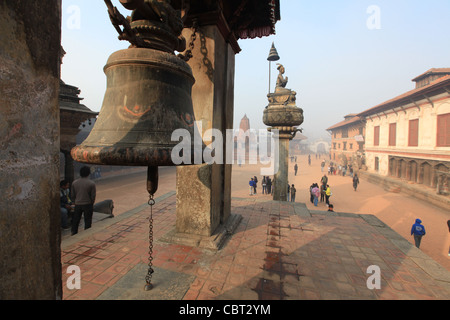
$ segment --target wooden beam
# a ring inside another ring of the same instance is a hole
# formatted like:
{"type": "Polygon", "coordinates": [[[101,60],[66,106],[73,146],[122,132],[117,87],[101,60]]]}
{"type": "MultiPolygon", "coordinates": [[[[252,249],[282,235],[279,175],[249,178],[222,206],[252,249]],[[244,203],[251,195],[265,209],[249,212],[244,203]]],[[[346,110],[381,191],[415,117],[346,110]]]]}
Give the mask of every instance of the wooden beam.
{"type": "Polygon", "coordinates": [[[420,113],[420,109],[421,110],[419,105],[418,105],[416,101],[411,99],[411,101],[418,109],[420,113]]]}
{"type": "Polygon", "coordinates": [[[434,108],[434,104],[429,97],[424,94],[424,96],[432,106],[432,108],[434,108]]]}

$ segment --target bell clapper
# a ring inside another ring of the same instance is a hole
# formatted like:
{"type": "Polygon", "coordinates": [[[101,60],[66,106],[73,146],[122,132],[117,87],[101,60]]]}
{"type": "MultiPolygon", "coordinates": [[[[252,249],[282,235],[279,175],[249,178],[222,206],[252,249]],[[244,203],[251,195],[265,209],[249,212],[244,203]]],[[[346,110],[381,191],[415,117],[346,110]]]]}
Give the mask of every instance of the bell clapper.
{"type": "Polygon", "coordinates": [[[146,280],[146,284],[144,288],[145,292],[150,290],[154,287],[151,283],[151,278],[154,271],[152,267],[153,253],[153,217],[152,210],[154,203],[155,205],[154,194],[157,190],[158,182],[158,166],[149,166],[147,174],[147,189],[149,193],[149,199],[148,204],[150,205],[149,228],[149,249],[148,266],[148,270],[147,274],[145,278],[146,280]]]}

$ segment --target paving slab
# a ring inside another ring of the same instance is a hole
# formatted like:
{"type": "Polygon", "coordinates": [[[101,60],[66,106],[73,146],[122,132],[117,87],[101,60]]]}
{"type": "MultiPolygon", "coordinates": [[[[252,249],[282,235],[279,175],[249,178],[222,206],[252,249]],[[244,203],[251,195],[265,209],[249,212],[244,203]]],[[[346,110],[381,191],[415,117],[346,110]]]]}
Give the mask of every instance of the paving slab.
{"type": "Polygon", "coordinates": [[[149,293],[142,290],[149,254],[148,231],[149,206],[141,205],[116,217],[94,223],[92,228],[62,240],[62,254],[64,299],[107,300],[267,300],[400,300],[406,299],[433,300],[450,299],[450,281],[449,272],[374,216],[341,212],[311,211],[302,203],[282,202],[252,198],[232,198],[232,213],[242,218],[218,251],[195,245],[167,241],[176,223],[176,197],[173,192],[157,198],[153,211],[153,242],[152,252],[155,288],[149,293]],[[66,270],[71,265],[79,266],[81,273],[81,289],[70,289],[64,284],[72,280],[66,270]]]}

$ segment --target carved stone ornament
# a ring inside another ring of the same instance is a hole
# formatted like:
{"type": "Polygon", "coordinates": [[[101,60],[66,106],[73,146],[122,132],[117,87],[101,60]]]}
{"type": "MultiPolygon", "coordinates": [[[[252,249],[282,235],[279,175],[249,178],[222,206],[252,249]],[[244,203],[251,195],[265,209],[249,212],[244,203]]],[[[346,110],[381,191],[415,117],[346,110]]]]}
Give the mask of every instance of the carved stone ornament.
{"type": "Polygon", "coordinates": [[[184,38],[181,34],[183,29],[183,23],[181,17],[181,11],[173,9],[170,0],[120,0],[120,2],[127,10],[132,10],[132,14],[125,19],[111,3],[110,0],[105,0],[107,5],[111,21],[118,32],[120,40],[126,40],[131,43],[131,47],[148,48],[159,50],[172,53],[175,51],[181,52],[186,49],[186,42],[184,38]],[[124,30],[120,29],[118,25],[124,25],[124,30]]]}
{"type": "Polygon", "coordinates": [[[296,106],[296,92],[285,87],[289,78],[283,76],[285,70],[282,64],[278,64],[279,75],[278,75],[276,88],[274,93],[270,93],[267,95],[269,104],[265,109],[263,115],[263,123],[270,127],[269,132],[275,129],[280,131],[280,138],[287,138],[292,139],[296,133],[302,130],[295,128],[302,124],[304,119],[303,116],[303,110],[296,106]]]}

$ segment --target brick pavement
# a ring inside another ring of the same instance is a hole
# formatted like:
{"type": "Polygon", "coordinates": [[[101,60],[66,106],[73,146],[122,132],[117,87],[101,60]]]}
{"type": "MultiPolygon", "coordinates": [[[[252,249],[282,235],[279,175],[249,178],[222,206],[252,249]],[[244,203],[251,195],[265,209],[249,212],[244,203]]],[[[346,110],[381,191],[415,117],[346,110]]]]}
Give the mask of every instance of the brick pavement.
{"type": "MultiPolygon", "coordinates": [[[[154,232],[153,265],[159,270],[165,270],[188,276],[187,285],[177,296],[185,300],[320,300],[364,299],[375,300],[414,299],[423,300],[450,299],[450,273],[379,220],[373,216],[308,210],[304,204],[276,202],[259,198],[232,198],[232,213],[242,215],[242,221],[221,250],[217,251],[164,242],[159,240],[175,226],[176,197],[173,192],[158,198],[153,210],[154,232]],[[371,265],[379,266],[381,274],[381,289],[367,289],[368,269],[371,265]]],[[[148,225],[149,207],[144,205],[114,218],[96,222],[91,229],[79,232],[76,236],[62,238],[63,298],[69,300],[90,300],[99,299],[113,288],[137,266],[148,263],[148,225]],[[81,271],[81,289],[68,289],[65,284],[69,276],[66,272],[68,265],[78,265],[81,271]]],[[[160,279],[158,285],[162,287],[171,279],[160,279]]],[[[142,290],[145,283],[143,273],[142,284],[137,290],[142,290]]],[[[163,299],[167,297],[152,296],[148,299],[163,299]]]]}

